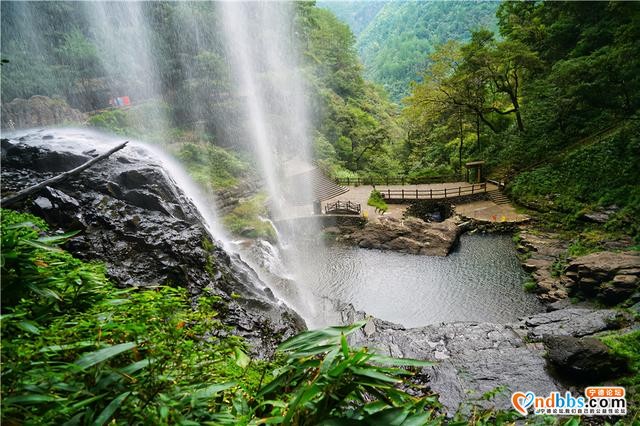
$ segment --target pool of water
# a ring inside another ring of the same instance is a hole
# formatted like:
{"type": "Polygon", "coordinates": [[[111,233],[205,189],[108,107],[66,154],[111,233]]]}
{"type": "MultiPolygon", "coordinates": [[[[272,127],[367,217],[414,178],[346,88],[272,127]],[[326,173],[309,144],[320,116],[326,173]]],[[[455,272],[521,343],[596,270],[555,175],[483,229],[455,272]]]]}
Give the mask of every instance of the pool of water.
{"type": "Polygon", "coordinates": [[[441,322],[464,321],[477,321],[506,323],[528,314],[539,312],[542,308],[535,296],[524,292],[523,284],[527,277],[517,258],[514,245],[510,237],[502,235],[463,235],[455,251],[447,257],[432,257],[333,245],[334,246],[312,245],[300,251],[302,266],[295,281],[316,299],[313,311],[301,313],[314,325],[334,322],[327,300],[337,300],[353,304],[356,309],[364,311],[379,318],[412,327],[441,322]]]}

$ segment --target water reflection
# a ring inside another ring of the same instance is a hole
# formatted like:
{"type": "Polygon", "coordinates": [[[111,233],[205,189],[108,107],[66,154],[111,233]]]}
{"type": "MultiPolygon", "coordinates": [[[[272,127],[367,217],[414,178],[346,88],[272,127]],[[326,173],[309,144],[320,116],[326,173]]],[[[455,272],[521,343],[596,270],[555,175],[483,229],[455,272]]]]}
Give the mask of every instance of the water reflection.
{"type": "MultiPolygon", "coordinates": [[[[463,321],[482,321],[504,323],[541,310],[541,305],[533,295],[525,293],[522,286],[527,276],[519,264],[512,241],[508,236],[494,235],[464,235],[456,251],[446,258],[421,256],[339,246],[325,247],[321,245],[308,247],[302,252],[304,268],[298,282],[312,291],[321,302],[327,298],[352,303],[355,307],[377,317],[411,327],[440,322],[463,321]]],[[[335,317],[325,309],[313,322],[319,323],[333,322],[335,317]]]]}

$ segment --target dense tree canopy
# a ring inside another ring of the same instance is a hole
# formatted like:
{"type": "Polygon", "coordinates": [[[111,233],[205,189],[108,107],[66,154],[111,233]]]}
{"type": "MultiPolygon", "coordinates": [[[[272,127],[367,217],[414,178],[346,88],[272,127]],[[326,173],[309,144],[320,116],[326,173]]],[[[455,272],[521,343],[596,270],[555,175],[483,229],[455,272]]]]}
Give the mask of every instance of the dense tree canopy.
{"type": "Polygon", "coordinates": [[[611,203],[628,206],[622,216],[630,219],[632,211],[637,213],[640,175],[630,164],[637,164],[640,151],[630,148],[638,145],[637,124],[639,103],[640,49],[640,6],[636,3],[504,2],[498,9],[500,38],[485,30],[474,31],[470,41],[464,44],[451,42],[441,45],[431,57],[422,82],[414,85],[403,114],[409,126],[409,142],[415,159],[416,153],[459,171],[463,159],[485,158],[498,178],[514,178],[512,192],[524,203],[545,196],[550,200],[545,206],[575,212],[593,205],[611,203]],[[592,160],[583,154],[592,151],[592,160]]]}
{"type": "Polygon", "coordinates": [[[398,102],[409,93],[409,83],[419,80],[422,71],[427,64],[429,55],[440,44],[450,40],[467,40],[471,30],[486,27],[491,29],[495,28],[495,12],[498,2],[454,2],[422,1],[417,2],[391,1],[383,4],[366,2],[326,2],[321,4],[333,11],[348,23],[357,35],[357,47],[365,67],[366,78],[384,86],[393,101],[398,102]]]}

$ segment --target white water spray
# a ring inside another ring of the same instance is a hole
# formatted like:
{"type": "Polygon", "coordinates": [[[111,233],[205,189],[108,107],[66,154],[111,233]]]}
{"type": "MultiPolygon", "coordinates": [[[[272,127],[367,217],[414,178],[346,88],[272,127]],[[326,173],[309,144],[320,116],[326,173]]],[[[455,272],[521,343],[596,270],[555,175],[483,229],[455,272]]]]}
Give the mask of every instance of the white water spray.
{"type": "MultiPolygon", "coordinates": [[[[249,134],[270,199],[272,214],[276,220],[291,217],[292,212],[299,214],[300,208],[295,205],[295,199],[307,198],[313,188],[298,183],[297,190],[303,192],[299,194],[286,193],[290,182],[286,179],[299,170],[287,170],[287,164],[312,164],[311,153],[312,139],[310,133],[310,122],[306,104],[307,100],[304,81],[302,77],[295,31],[294,3],[241,2],[224,2],[220,8],[229,58],[235,77],[235,90],[244,101],[243,105],[248,119],[249,134]]],[[[312,294],[299,279],[302,266],[299,255],[298,236],[294,235],[281,235],[282,248],[286,249],[279,255],[292,275],[297,295],[287,294],[290,301],[312,326],[316,308],[312,294]]],[[[308,216],[311,212],[311,206],[302,209],[308,216]]]]}

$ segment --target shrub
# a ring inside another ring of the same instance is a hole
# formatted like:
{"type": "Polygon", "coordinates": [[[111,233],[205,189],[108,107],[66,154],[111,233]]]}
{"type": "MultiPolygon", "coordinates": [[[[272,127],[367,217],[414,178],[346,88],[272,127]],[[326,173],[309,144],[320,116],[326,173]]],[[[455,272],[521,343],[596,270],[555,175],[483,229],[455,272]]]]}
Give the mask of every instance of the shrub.
{"type": "Polygon", "coordinates": [[[372,190],[369,198],[367,204],[375,208],[377,212],[383,212],[381,213],[387,212],[388,206],[381,193],[376,190],[372,190]]]}
{"type": "Polygon", "coordinates": [[[536,292],[537,288],[537,284],[534,280],[530,279],[524,283],[523,287],[526,293],[532,293],[536,292]]]}
{"type": "Polygon", "coordinates": [[[246,176],[249,171],[250,165],[239,157],[236,153],[216,146],[212,144],[202,143],[190,143],[179,144],[179,148],[175,149],[176,155],[184,165],[194,180],[203,186],[214,190],[232,187],[237,185],[242,177],[246,176]]]}
{"type": "Polygon", "coordinates": [[[250,238],[263,238],[271,242],[277,242],[277,235],[275,230],[270,221],[265,219],[268,215],[266,204],[266,194],[259,194],[251,198],[240,202],[234,210],[223,218],[223,223],[228,230],[237,235],[241,235],[250,238]]]}

